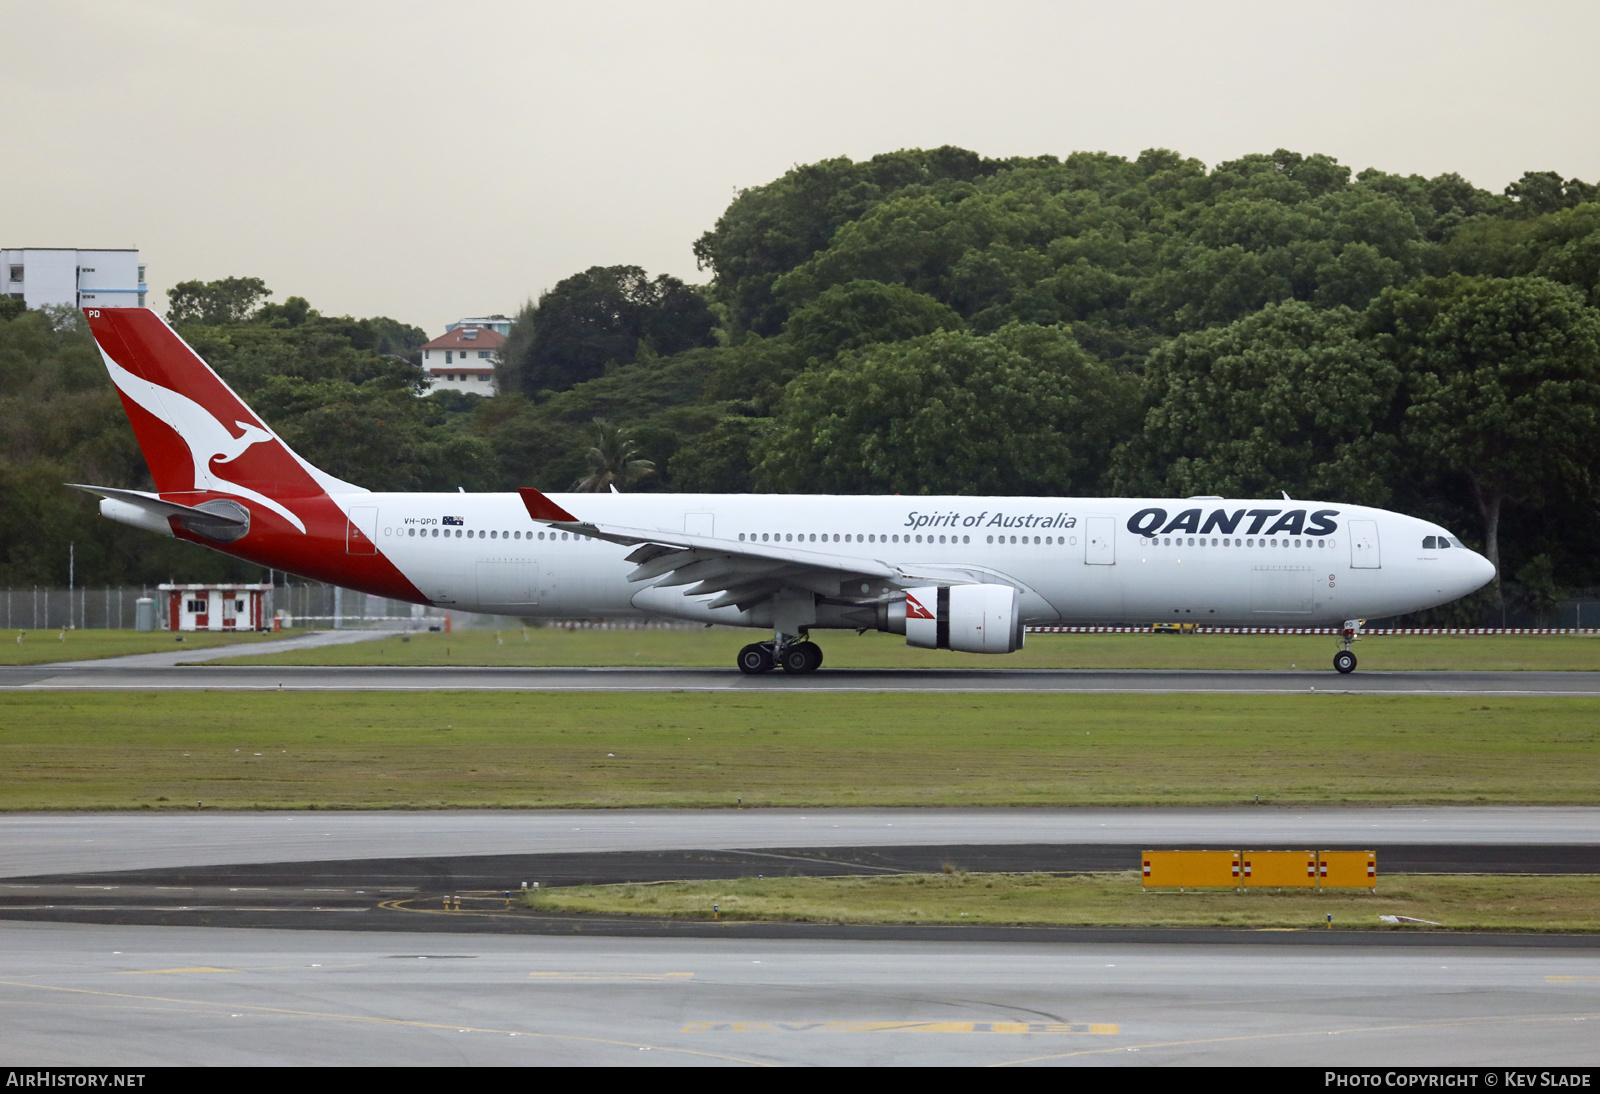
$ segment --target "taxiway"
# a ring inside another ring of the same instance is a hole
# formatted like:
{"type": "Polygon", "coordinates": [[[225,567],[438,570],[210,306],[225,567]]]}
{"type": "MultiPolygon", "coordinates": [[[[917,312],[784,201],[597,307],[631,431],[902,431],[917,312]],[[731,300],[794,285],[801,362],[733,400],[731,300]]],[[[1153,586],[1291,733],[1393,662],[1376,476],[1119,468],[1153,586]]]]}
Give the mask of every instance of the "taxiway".
{"type": "Polygon", "coordinates": [[[1270,947],[1097,944],[1048,947],[983,942],[469,936],[0,923],[0,1054],[35,1065],[465,1065],[653,1064],[1126,1065],[1180,1064],[1593,1066],[1600,1061],[1600,952],[1446,947],[1270,947]]]}

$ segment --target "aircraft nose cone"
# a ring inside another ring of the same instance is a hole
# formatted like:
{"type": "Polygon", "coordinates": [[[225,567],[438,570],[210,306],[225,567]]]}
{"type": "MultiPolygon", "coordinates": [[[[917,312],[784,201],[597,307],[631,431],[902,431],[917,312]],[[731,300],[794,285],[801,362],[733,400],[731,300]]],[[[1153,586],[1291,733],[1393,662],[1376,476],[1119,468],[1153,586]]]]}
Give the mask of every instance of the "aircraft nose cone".
{"type": "Polygon", "coordinates": [[[1484,556],[1476,552],[1469,552],[1471,556],[1468,568],[1470,584],[1467,591],[1471,592],[1482,587],[1495,578],[1496,571],[1495,566],[1484,556]]]}

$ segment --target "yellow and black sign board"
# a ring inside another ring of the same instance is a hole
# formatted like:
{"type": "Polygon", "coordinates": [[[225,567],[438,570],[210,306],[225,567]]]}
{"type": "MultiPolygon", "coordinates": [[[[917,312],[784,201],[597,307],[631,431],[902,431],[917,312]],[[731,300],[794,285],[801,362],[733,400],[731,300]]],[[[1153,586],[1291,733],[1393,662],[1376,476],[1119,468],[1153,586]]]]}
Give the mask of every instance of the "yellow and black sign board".
{"type": "Polygon", "coordinates": [[[1376,888],[1376,856],[1374,851],[1172,851],[1145,851],[1142,855],[1142,886],[1148,888],[1376,888]]]}
{"type": "Polygon", "coordinates": [[[1238,851],[1145,851],[1142,857],[1142,874],[1144,887],[1176,888],[1237,887],[1240,883],[1241,857],[1238,851]]]}

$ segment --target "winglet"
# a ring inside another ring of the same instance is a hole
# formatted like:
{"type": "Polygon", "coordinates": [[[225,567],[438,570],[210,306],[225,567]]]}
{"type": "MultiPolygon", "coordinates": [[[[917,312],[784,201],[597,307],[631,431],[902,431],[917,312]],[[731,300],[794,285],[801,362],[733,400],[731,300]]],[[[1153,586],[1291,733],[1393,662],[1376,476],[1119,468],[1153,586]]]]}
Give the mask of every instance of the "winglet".
{"type": "Polygon", "coordinates": [[[519,492],[530,516],[536,521],[576,523],[580,520],[566,511],[541,492],[533,488],[520,488],[519,492]]]}

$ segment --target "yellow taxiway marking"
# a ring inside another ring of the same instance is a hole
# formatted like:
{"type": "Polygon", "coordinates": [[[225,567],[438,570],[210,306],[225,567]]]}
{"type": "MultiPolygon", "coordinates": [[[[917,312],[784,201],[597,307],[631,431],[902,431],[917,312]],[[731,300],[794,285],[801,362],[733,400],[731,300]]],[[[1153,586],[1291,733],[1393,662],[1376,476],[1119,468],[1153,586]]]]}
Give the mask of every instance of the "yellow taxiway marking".
{"type": "Polygon", "coordinates": [[[1046,1061],[1115,1053],[1280,1039],[1444,1029],[1463,1027],[1497,1026],[1576,1021],[1588,1021],[1600,1016],[1586,1014],[1529,1018],[1514,1016],[1500,1016],[1461,1020],[1379,1026],[1297,1031],[1133,1044],[1099,1049],[1088,1049],[1016,1059],[988,1065],[994,1067],[1005,1067],[1046,1061]]]}
{"type": "Polygon", "coordinates": [[[550,981],[598,981],[602,982],[615,981],[685,981],[694,978],[693,972],[646,973],[533,971],[529,973],[529,978],[550,981]]]}
{"type": "Polygon", "coordinates": [[[342,1013],[225,1003],[191,999],[138,995],[0,979],[0,986],[22,988],[92,997],[178,1005],[200,1009],[204,1013],[245,1014],[309,1019],[345,1023],[524,1037],[558,1041],[569,1041],[668,1052],[766,1067],[778,1066],[765,1062],[726,1054],[614,1039],[568,1034],[559,1034],[519,1029],[503,1029],[476,1027],[446,1022],[431,1022],[342,1013]]]}
{"type": "Polygon", "coordinates": [[[1560,983],[1581,982],[1600,981],[1600,976],[1578,975],[1546,975],[1545,980],[1549,983],[1560,983]]]}
{"type": "Polygon", "coordinates": [[[236,973],[242,971],[237,969],[200,966],[196,967],[170,968],[147,970],[122,970],[117,974],[121,975],[177,974],[200,973],[236,973]]]}
{"type": "MultiPolygon", "coordinates": [[[[411,901],[428,898],[410,897],[381,901],[377,906],[382,909],[429,915],[445,915],[457,917],[503,915],[510,909],[492,907],[487,911],[468,908],[459,910],[436,907],[409,907],[411,901]]],[[[469,892],[464,894],[470,898],[474,897],[502,899],[498,894],[474,894],[469,892]]]]}
{"type": "Polygon", "coordinates": [[[685,1024],[680,1033],[890,1033],[894,1032],[929,1033],[1062,1034],[1116,1035],[1119,1031],[1118,1024],[1000,1021],[938,1021],[699,1022],[685,1024]]]}

